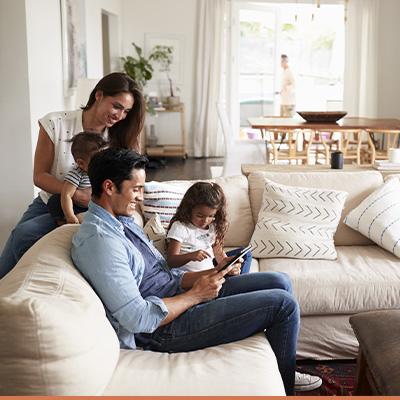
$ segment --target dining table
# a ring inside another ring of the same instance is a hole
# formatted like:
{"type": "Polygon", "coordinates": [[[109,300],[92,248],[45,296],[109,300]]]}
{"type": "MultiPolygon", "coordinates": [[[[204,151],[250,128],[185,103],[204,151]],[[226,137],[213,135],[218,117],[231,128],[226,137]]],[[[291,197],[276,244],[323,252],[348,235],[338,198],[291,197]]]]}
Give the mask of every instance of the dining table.
{"type": "MultiPolygon", "coordinates": [[[[359,136],[356,141],[356,154],[357,164],[360,164],[361,131],[366,131],[368,143],[371,148],[377,149],[378,145],[374,134],[374,130],[382,134],[400,131],[400,120],[393,118],[377,118],[347,117],[347,116],[336,122],[309,122],[300,117],[287,118],[283,117],[259,117],[247,118],[252,129],[260,129],[263,139],[267,140],[267,132],[279,130],[283,131],[286,130],[300,133],[305,131],[309,131],[322,133],[326,132],[330,133],[337,132],[341,133],[341,149],[344,153],[345,157],[350,143],[350,135],[355,133],[359,136]]],[[[327,148],[323,134],[321,136],[321,141],[325,148],[327,148]]]]}

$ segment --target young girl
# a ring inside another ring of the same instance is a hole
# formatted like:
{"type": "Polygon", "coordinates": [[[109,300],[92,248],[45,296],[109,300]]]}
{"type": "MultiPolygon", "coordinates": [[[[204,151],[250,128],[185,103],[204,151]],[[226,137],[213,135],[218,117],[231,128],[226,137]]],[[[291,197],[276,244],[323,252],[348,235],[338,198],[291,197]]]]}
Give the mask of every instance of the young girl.
{"type": "MultiPolygon", "coordinates": [[[[184,271],[196,272],[213,268],[226,257],[235,255],[240,249],[225,253],[223,249],[227,229],[226,210],[226,198],[220,186],[215,183],[197,182],[188,189],[181,202],[176,213],[170,222],[167,236],[168,240],[167,261],[170,268],[179,268],[184,271]]],[[[249,272],[252,257],[249,251],[243,258],[241,269],[241,274],[249,272]]]]}

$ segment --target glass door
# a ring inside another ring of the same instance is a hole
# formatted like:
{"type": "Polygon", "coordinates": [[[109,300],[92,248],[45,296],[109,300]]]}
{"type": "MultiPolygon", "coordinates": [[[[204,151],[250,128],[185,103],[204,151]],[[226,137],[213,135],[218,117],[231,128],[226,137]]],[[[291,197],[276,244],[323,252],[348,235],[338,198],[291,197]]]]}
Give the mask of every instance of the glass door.
{"type": "Polygon", "coordinates": [[[261,4],[252,4],[237,2],[233,2],[231,28],[231,82],[230,94],[233,126],[248,127],[248,118],[272,115],[279,115],[278,111],[279,87],[277,87],[280,64],[280,54],[279,50],[280,36],[280,14],[278,9],[266,7],[261,4]]]}

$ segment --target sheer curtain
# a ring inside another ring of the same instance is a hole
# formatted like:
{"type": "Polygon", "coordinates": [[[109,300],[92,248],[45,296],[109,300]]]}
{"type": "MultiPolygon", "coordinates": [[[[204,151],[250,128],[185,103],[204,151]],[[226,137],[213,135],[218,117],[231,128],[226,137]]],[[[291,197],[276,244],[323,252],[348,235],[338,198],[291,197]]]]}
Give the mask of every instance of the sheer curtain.
{"type": "Polygon", "coordinates": [[[378,0],[351,0],[348,4],[348,19],[346,23],[346,31],[344,89],[344,109],[348,112],[348,116],[369,117],[373,118],[377,116],[378,73],[378,0]]]}
{"type": "Polygon", "coordinates": [[[200,11],[199,22],[199,33],[197,51],[197,59],[198,61],[196,79],[196,88],[194,106],[195,117],[194,120],[194,153],[195,157],[199,157],[222,156],[224,153],[223,142],[223,136],[220,130],[216,106],[216,102],[220,99],[222,84],[222,75],[224,32],[224,17],[226,9],[226,0],[199,0],[200,11]]]}

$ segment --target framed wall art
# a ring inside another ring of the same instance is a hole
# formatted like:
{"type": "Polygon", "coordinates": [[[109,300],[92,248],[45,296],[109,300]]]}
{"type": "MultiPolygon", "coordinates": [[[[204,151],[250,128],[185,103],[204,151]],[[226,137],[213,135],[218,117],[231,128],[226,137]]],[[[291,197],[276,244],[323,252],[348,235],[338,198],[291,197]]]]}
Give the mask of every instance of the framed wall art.
{"type": "Polygon", "coordinates": [[[87,61],[85,7],[85,0],[61,0],[62,45],[63,63],[64,96],[72,96],[76,92],[77,82],[78,78],[87,78],[87,61]]]}

